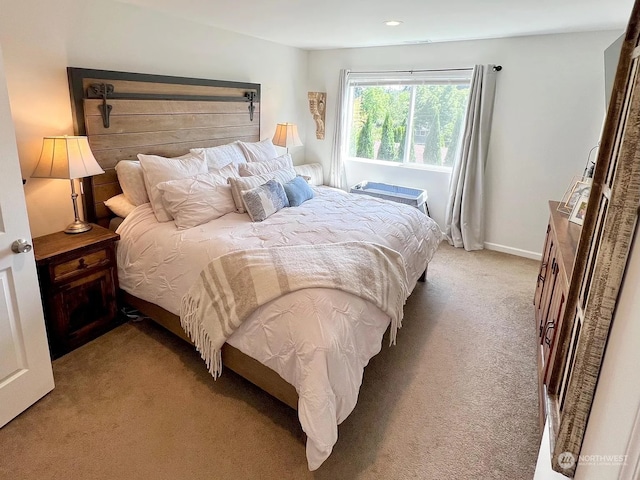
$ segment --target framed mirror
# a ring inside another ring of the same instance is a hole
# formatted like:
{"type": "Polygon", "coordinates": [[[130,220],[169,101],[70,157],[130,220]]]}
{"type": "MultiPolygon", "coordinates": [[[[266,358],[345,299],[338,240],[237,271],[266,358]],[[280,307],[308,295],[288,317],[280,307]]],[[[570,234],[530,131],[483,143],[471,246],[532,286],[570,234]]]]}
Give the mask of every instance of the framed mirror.
{"type": "Polygon", "coordinates": [[[583,217],[583,225],[567,296],[566,325],[559,340],[558,357],[563,360],[555,362],[548,387],[547,398],[551,437],[552,463],[554,470],[569,476],[573,476],[582,445],[604,355],[615,308],[637,222],[640,197],[640,0],[637,0],[633,8],[623,43],[598,155],[587,209],[583,217]]]}

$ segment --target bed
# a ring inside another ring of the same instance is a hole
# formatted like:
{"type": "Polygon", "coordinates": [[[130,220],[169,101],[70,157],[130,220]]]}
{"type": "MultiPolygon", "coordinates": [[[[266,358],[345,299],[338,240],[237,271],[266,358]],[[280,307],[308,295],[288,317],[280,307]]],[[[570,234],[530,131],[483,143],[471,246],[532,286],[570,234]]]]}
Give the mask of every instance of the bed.
{"type": "MultiPolygon", "coordinates": [[[[173,221],[159,222],[150,203],[135,206],[118,228],[121,239],[117,248],[119,280],[125,301],[181,337],[193,342],[180,325],[181,301],[201,276],[202,268],[231,253],[329,245],[374,245],[399,254],[405,274],[403,286],[408,296],[424,272],[441,239],[437,224],[413,207],[371,197],[354,195],[324,186],[312,186],[313,198],[294,208],[284,208],[260,222],[252,222],[246,213],[231,212],[192,228],[179,230],[173,221]]],[[[300,423],[307,436],[307,458],[310,470],[316,470],[329,455],[337,439],[337,427],[355,407],[365,365],[382,347],[383,336],[393,323],[388,313],[371,301],[342,289],[306,288],[288,293],[259,305],[227,339],[222,351],[222,363],[299,411],[300,423]]],[[[192,149],[225,145],[233,141],[258,142],[260,134],[260,85],[69,68],[69,76],[76,133],[88,136],[94,155],[107,173],[85,180],[85,210],[88,220],[107,225],[113,216],[103,202],[122,192],[114,168],[121,160],[132,160],[140,152],[174,158],[192,149]]],[[[363,264],[361,278],[373,275],[363,264]]]]}

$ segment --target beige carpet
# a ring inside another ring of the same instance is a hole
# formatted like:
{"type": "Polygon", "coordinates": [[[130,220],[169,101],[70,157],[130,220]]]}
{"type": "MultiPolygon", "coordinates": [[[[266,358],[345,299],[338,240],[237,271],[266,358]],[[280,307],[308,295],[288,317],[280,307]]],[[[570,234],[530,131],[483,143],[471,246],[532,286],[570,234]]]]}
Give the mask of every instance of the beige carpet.
{"type": "Polygon", "coordinates": [[[295,412],[227,370],[216,383],[211,379],[200,359],[190,346],[148,322],[128,323],[54,362],[55,390],[0,431],[0,479],[30,479],[332,479],[532,479],[540,439],[537,424],[535,337],[532,301],[538,262],[487,251],[470,253],[444,246],[440,248],[430,267],[427,284],[419,284],[406,304],[404,326],[399,332],[397,347],[383,346],[382,352],[369,363],[357,407],[339,429],[339,440],[330,458],[316,473],[307,471],[304,440],[295,412]]]}

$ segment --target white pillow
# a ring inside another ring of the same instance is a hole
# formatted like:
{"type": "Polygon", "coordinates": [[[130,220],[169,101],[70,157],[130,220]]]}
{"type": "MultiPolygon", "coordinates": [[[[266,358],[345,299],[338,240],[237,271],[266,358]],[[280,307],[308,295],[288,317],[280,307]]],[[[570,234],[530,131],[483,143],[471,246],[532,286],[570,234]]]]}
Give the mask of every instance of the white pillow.
{"type": "Polygon", "coordinates": [[[266,175],[271,175],[272,177],[283,185],[288,182],[294,179],[296,176],[295,170],[291,169],[284,168],[284,169],[275,170],[266,175]]]}
{"type": "Polygon", "coordinates": [[[268,138],[259,142],[248,142],[250,143],[239,141],[238,143],[244,154],[247,162],[256,162],[273,159],[279,156],[270,138],[268,138]]]}
{"type": "Polygon", "coordinates": [[[231,186],[231,190],[235,204],[237,213],[245,213],[246,211],[242,198],[242,191],[246,190],[250,190],[259,186],[263,185],[270,180],[274,179],[283,185],[296,177],[295,171],[288,169],[281,169],[266,174],[247,177],[229,178],[228,181],[231,186]]]}
{"type": "Polygon", "coordinates": [[[161,192],[157,187],[158,183],[194,176],[201,173],[208,173],[207,165],[205,161],[197,157],[190,156],[185,158],[168,158],[152,155],[137,154],[139,159],[144,173],[145,184],[154,214],[159,222],[166,222],[172,220],[173,218],[163,205],[161,192]]]}
{"type": "Polygon", "coordinates": [[[215,219],[235,211],[235,204],[231,192],[231,188],[227,183],[227,179],[223,176],[210,171],[191,177],[163,182],[157,185],[162,194],[163,203],[172,216],[178,229],[188,229],[215,219]]]}
{"type": "Polygon", "coordinates": [[[316,186],[323,185],[324,180],[323,173],[323,169],[322,164],[318,163],[313,163],[309,164],[306,164],[294,166],[296,173],[304,177],[308,177],[308,184],[316,186]]]}
{"type": "Polygon", "coordinates": [[[230,176],[235,178],[239,177],[238,167],[234,164],[229,164],[223,168],[217,169],[209,169],[209,173],[220,176],[225,183],[230,176]]]}
{"type": "Polygon", "coordinates": [[[239,145],[238,141],[224,145],[213,147],[191,149],[190,153],[206,161],[209,169],[219,169],[231,163],[237,165],[245,163],[246,160],[242,150],[239,145]]]}
{"type": "Polygon", "coordinates": [[[123,160],[117,163],[115,168],[120,186],[125,196],[135,207],[150,202],[145,185],[143,172],[139,161],[123,160]]]}
{"type": "Polygon", "coordinates": [[[103,203],[116,215],[120,217],[125,218],[136,208],[136,205],[132,204],[123,193],[110,198],[103,203]]]}
{"type": "Polygon", "coordinates": [[[244,163],[238,166],[238,169],[240,176],[245,177],[256,175],[260,175],[281,169],[286,168],[293,170],[293,165],[291,156],[287,153],[279,157],[259,162],[244,163]]]}

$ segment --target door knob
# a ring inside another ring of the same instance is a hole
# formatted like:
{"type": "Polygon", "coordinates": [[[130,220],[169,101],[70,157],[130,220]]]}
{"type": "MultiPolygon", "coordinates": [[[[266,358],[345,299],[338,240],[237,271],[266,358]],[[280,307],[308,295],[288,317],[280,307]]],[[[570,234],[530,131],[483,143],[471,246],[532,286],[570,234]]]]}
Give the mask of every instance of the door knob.
{"type": "Polygon", "coordinates": [[[14,253],[26,253],[31,251],[32,250],[32,246],[27,240],[23,239],[18,239],[12,243],[11,248],[14,253]]]}

